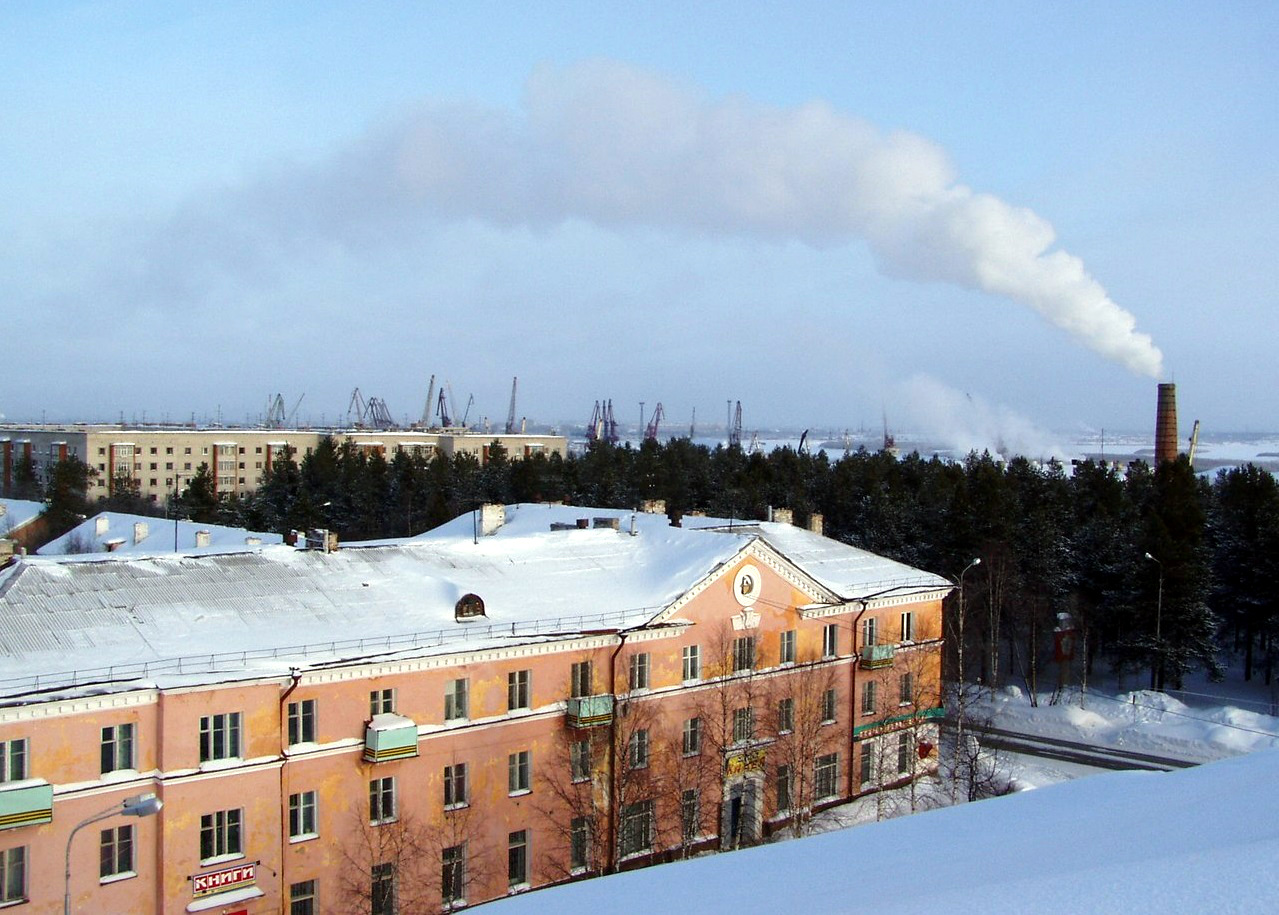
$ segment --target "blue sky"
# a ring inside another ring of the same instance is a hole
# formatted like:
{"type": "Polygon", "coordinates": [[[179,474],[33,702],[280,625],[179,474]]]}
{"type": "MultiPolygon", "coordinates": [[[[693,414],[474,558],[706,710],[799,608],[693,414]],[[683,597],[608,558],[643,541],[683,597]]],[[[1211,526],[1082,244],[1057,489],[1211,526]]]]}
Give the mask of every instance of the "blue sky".
{"type": "Polygon", "coordinates": [[[1149,427],[1156,379],[1178,381],[1182,415],[1215,430],[1273,430],[1279,170],[1275,162],[1278,10],[1273,4],[1016,3],[778,4],[179,4],[43,2],[0,6],[0,275],[6,367],[0,410],[10,419],[249,417],[278,390],[316,420],[344,415],[352,387],[386,400],[397,417],[419,417],[431,373],[476,398],[475,414],[504,420],[512,375],[520,375],[521,413],[536,421],[586,420],[594,400],[609,397],[626,420],[661,400],[672,423],[721,418],[727,398],[742,400],[747,426],[875,427],[884,411],[900,426],[971,420],[1069,431],[1149,427]]]}

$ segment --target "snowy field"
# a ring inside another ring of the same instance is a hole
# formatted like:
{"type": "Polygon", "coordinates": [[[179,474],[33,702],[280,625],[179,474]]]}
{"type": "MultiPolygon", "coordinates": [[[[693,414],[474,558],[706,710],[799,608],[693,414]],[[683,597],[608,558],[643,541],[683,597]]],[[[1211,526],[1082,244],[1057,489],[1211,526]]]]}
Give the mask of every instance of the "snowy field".
{"type": "MultiPolygon", "coordinates": [[[[815,825],[823,834],[576,883],[499,902],[496,911],[515,913],[614,911],[622,900],[644,900],[644,906],[661,912],[692,907],[710,912],[945,912],[950,913],[1269,912],[1279,908],[1279,719],[1231,706],[1191,706],[1169,696],[1146,692],[1074,694],[1052,706],[1045,695],[1037,707],[1012,688],[990,699],[1000,727],[1189,759],[1217,760],[1176,772],[1117,772],[1087,775],[1088,767],[1012,755],[1005,760],[1011,777],[1022,790],[1014,795],[875,822],[879,815],[908,808],[900,792],[882,801],[866,799],[823,814],[815,825]]],[[[921,803],[945,803],[944,785],[926,787],[921,803]]]]}

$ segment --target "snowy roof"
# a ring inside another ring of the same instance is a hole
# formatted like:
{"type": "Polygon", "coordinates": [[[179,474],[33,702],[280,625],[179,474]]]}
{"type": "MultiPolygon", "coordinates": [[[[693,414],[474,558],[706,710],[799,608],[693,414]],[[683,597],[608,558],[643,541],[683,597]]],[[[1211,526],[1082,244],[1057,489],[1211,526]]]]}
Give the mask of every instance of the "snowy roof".
{"type": "Polygon", "coordinates": [[[0,537],[6,536],[29,523],[41,514],[46,506],[42,503],[34,501],[10,499],[0,499],[0,537]]]}
{"type": "Polygon", "coordinates": [[[823,585],[846,599],[863,599],[890,592],[901,593],[953,587],[948,579],[837,541],[790,524],[775,522],[744,521],[703,516],[685,515],[680,522],[687,529],[740,533],[745,534],[756,533],[823,585]]]}
{"type": "Polygon", "coordinates": [[[179,552],[195,553],[212,551],[225,552],[230,548],[252,546],[255,538],[259,544],[278,544],[284,542],[280,534],[255,532],[239,528],[115,512],[104,512],[89,518],[62,536],[46,544],[35,552],[42,556],[110,552],[117,554],[150,555],[179,552]],[[196,538],[200,532],[207,533],[207,543],[199,545],[205,538],[196,538]]]}
{"type": "MultiPolygon", "coordinates": [[[[323,553],[278,545],[227,553],[25,558],[0,573],[0,697],[32,689],[31,677],[60,688],[71,681],[49,673],[78,671],[74,683],[135,677],[150,682],[195,682],[280,672],[293,664],[402,653],[418,654],[535,640],[591,629],[644,624],[762,534],[746,528],[729,534],[670,527],[665,516],[578,507],[529,504],[505,507],[506,522],[490,536],[480,533],[478,515],[466,514],[416,538],[323,553]],[[470,592],[483,598],[487,618],[460,623],[453,616],[459,599],[470,592]],[[167,662],[199,654],[204,664],[167,662]],[[125,671],[101,669],[125,664],[125,671]]],[[[819,572],[845,591],[871,592],[906,568],[836,543],[820,551],[811,535],[788,542],[789,532],[764,530],[765,537],[806,550],[819,572]]]]}
{"type": "Polygon", "coordinates": [[[1172,773],[1120,772],[1094,776],[1018,794],[819,835],[572,883],[491,903],[493,912],[507,915],[613,910],[618,899],[641,899],[652,911],[679,911],[695,899],[700,912],[736,914],[742,912],[799,913],[872,911],[879,913],[945,912],[949,915],[985,915],[1043,910],[1066,913],[1131,912],[1279,912],[1279,884],[1273,868],[1279,857],[1279,750],[1263,751],[1172,773]]]}

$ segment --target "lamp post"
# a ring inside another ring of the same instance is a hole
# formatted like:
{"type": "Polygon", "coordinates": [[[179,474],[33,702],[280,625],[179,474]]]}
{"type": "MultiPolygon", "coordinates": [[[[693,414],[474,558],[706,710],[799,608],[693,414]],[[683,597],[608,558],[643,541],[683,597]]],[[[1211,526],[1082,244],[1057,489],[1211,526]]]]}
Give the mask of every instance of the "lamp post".
{"type": "Polygon", "coordinates": [[[957,629],[957,690],[956,694],[957,704],[955,718],[956,725],[955,746],[955,763],[951,788],[953,801],[957,798],[960,754],[964,752],[964,724],[966,713],[966,694],[964,680],[965,603],[964,596],[964,578],[967,572],[981,563],[981,557],[974,557],[959,574],[956,580],[959,595],[957,629]]]}
{"type": "Polygon", "coordinates": [[[1144,555],[1145,559],[1157,563],[1159,576],[1158,580],[1157,603],[1156,628],[1155,638],[1156,642],[1156,659],[1151,671],[1151,688],[1162,690],[1163,686],[1163,649],[1161,631],[1163,581],[1164,576],[1163,563],[1147,551],[1144,555]]]}
{"type": "Polygon", "coordinates": [[[93,823],[119,815],[134,817],[145,817],[154,815],[162,808],[163,803],[154,793],[129,797],[108,809],[85,819],[73,828],[67,840],[65,866],[64,915],[70,915],[71,909],[70,905],[71,853],[72,842],[76,834],[80,829],[93,823]]]}

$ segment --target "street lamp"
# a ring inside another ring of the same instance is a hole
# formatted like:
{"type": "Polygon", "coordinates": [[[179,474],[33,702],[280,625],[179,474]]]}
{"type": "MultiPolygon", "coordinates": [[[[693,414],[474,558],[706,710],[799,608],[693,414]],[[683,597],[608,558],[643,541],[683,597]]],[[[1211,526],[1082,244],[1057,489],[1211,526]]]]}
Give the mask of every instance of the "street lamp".
{"type": "Polygon", "coordinates": [[[1163,668],[1163,649],[1161,633],[1162,603],[1162,598],[1164,571],[1162,562],[1156,558],[1151,553],[1145,552],[1144,558],[1157,564],[1159,573],[1157,594],[1156,639],[1156,663],[1152,665],[1151,678],[1151,688],[1162,690],[1163,668]]]}
{"type": "Polygon", "coordinates": [[[82,828],[96,822],[118,815],[134,817],[147,817],[158,813],[164,803],[153,793],[131,796],[106,810],[89,817],[74,827],[67,839],[65,866],[64,915],[70,915],[71,852],[72,842],[77,832],[82,828]]]}

